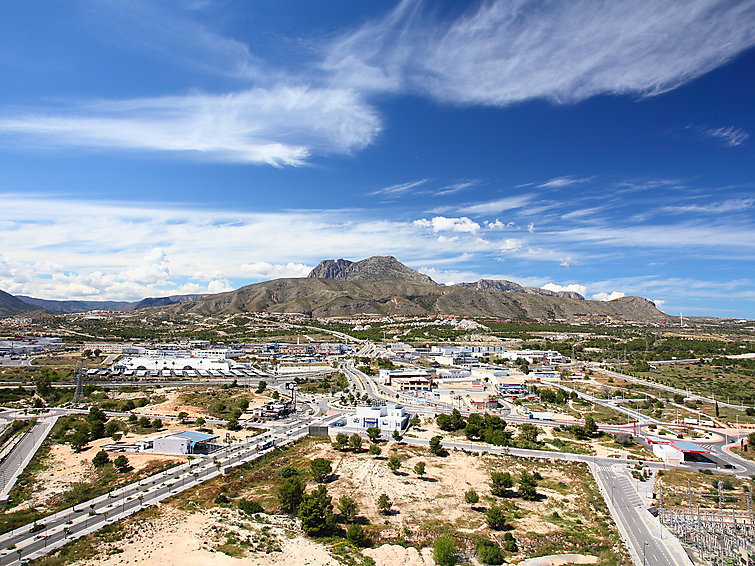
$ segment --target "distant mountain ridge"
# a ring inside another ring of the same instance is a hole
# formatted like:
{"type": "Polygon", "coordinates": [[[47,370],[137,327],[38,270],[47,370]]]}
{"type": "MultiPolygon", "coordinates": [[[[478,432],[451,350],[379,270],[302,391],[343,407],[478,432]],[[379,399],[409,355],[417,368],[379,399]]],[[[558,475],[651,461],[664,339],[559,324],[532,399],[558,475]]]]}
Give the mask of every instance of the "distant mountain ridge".
{"type": "Polygon", "coordinates": [[[652,301],[639,297],[625,297],[605,302],[587,300],[579,293],[550,291],[533,287],[525,287],[512,281],[487,279],[455,285],[439,285],[429,277],[406,266],[392,256],[377,256],[355,262],[343,259],[324,260],[312,270],[307,278],[285,278],[253,284],[230,292],[211,295],[180,295],[145,299],[135,302],[101,301],[49,301],[27,297],[17,298],[0,291],[0,315],[4,304],[10,314],[40,308],[56,312],[78,312],[89,310],[132,310],[152,307],[178,314],[193,312],[210,316],[243,312],[305,313],[316,317],[337,317],[367,315],[410,316],[449,315],[472,317],[491,317],[519,320],[600,320],[650,322],[665,322],[671,318],[656,308],[652,301]]]}
{"type": "Polygon", "coordinates": [[[4,291],[0,290],[0,316],[12,316],[30,311],[35,310],[35,307],[24,302],[17,297],[10,294],[4,291]]]}
{"type": "Polygon", "coordinates": [[[156,306],[164,306],[197,300],[208,296],[208,294],[190,294],[186,295],[174,295],[165,297],[147,298],[137,301],[130,302],[126,301],[98,301],[76,300],[54,300],[42,299],[25,296],[19,296],[15,297],[25,304],[37,309],[41,309],[55,313],[73,313],[86,312],[94,310],[113,311],[129,311],[156,306]]]}

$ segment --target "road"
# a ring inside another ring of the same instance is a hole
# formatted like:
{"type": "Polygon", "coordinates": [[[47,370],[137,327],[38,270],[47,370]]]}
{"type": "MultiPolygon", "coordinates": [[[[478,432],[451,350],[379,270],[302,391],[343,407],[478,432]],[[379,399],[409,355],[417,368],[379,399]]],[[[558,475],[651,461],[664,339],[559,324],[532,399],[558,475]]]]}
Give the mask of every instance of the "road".
{"type": "Polygon", "coordinates": [[[616,465],[598,460],[589,466],[603,494],[612,516],[629,548],[635,562],[644,566],[693,566],[691,561],[676,537],[672,535],[647,511],[648,503],[645,497],[634,488],[634,483],[624,470],[618,470],[616,465]]]}
{"type": "Polygon", "coordinates": [[[696,400],[708,403],[717,403],[721,406],[723,406],[738,410],[743,410],[742,404],[733,404],[696,394],[680,389],[648,381],[613,371],[608,370],[600,366],[594,365],[588,365],[587,367],[593,371],[597,371],[606,375],[661,390],[676,394],[684,395],[688,399],[696,400]]]}
{"type": "Polygon", "coordinates": [[[18,478],[41,445],[51,430],[57,420],[56,416],[46,418],[40,418],[14,445],[11,451],[0,460],[0,504],[6,500],[10,491],[18,478]]]}
{"type": "Polygon", "coordinates": [[[277,446],[284,445],[306,435],[310,424],[327,424],[338,417],[304,417],[273,431],[271,431],[203,457],[199,456],[192,460],[161,473],[95,498],[4,534],[0,535],[0,566],[12,566],[43,555],[71,541],[128,516],[146,507],[212,478],[222,474],[225,470],[252,460],[272,449],[258,450],[258,445],[261,441],[274,438],[277,446]]]}

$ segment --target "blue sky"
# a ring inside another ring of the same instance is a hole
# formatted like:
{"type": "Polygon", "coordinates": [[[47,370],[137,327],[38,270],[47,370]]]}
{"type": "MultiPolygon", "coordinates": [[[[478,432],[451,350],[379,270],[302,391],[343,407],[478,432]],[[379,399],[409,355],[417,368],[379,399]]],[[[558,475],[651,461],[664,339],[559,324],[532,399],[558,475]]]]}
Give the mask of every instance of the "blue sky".
{"type": "Polygon", "coordinates": [[[23,2],[7,6],[0,27],[0,289],[47,298],[129,299],[183,292],[217,292],[276,277],[304,276],[320,259],[391,254],[442,283],[502,278],[553,289],[570,288],[600,301],[624,295],[645,295],[667,312],[755,318],[755,111],[755,4],[746,1],[614,2],[487,1],[482,3],[309,1],[243,2],[199,0],[192,2],[23,2]]]}

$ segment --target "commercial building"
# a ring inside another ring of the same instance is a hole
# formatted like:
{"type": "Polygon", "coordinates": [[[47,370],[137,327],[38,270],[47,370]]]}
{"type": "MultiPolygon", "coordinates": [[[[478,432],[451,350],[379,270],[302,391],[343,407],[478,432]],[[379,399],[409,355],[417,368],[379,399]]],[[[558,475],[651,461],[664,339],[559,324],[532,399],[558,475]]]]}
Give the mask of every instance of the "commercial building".
{"type": "Polygon", "coordinates": [[[691,442],[683,440],[670,440],[653,437],[646,437],[646,441],[650,446],[654,454],[667,463],[674,464],[688,463],[705,464],[716,464],[717,460],[711,457],[711,451],[704,448],[691,442]]]}
{"type": "Polygon", "coordinates": [[[372,427],[377,427],[385,431],[403,430],[408,427],[409,416],[402,405],[398,404],[389,404],[381,407],[357,407],[356,413],[346,416],[346,426],[354,428],[365,429],[372,427]]]}
{"type": "Polygon", "coordinates": [[[220,436],[211,434],[193,431],[185,431],[176,433],[162,435],[152,438],[140,440],[137,444],[139,452],[150,452],[162,454],[208,454],[218,449],[222,446],[215,442],[220,436]]]}

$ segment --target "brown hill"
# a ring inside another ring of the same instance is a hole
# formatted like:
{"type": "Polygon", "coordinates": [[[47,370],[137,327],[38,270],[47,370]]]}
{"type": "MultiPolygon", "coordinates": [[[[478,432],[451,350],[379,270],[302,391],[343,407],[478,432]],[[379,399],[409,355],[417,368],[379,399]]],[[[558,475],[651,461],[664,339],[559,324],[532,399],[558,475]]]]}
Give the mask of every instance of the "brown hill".
{"type": "Polygon", "coordinates": [[[307,313],[317,317],[334,317],[367,314],[401,316],[421,316],[439,314],[464,316],[546,320],[551,319],[576,320],[587,316],[606,317],[612,320],[648,322],[665,320],[669,317],[657,309],[653,303],[640,297],[626,297],[606,302],[582,300],[553,296],[517,292],[485,291],[433,284],[421,284],[399,281],[349,281],[321,278],[294,278],[269,281],[246,286],[234,291],[210,296],[195,302],[166,307],[173,312],[193,312],[210,315],[240,312],[276,312],[307,313]]]}
{"type": "Polygon", "coordinates": [[[36,308],[25,303],[16,297],[4,291],[0,290],[0,316],[11,316],[34,310],[36,308]]]}

